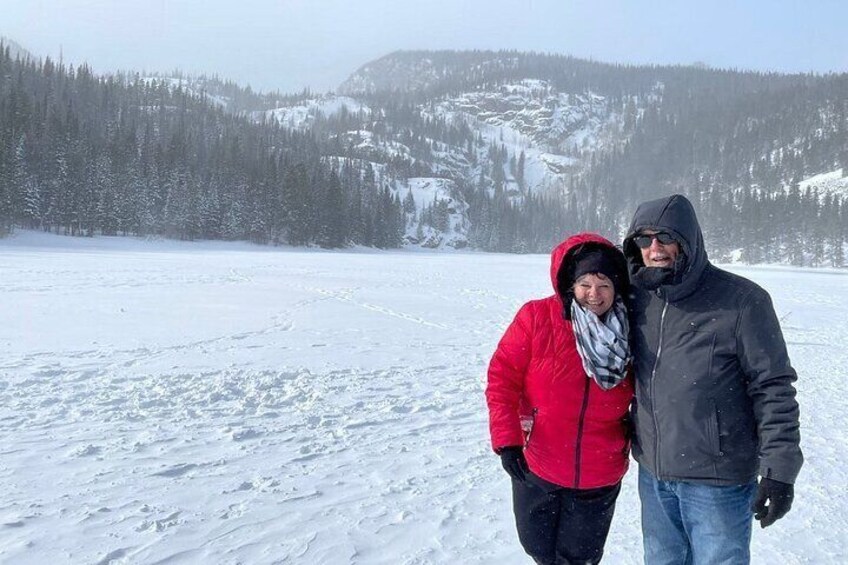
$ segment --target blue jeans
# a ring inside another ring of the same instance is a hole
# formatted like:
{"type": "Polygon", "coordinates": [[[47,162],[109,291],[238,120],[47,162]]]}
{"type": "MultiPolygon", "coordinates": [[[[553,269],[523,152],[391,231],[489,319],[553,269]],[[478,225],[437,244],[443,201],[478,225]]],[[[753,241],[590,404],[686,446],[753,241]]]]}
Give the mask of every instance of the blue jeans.
{"type": "Polygon", "coordinates": [[[644,564],[649,565],[742,565],[750,563],[750,544],[752,528],[752,515],[751,506],[756,490],[756,482],[741,485],[717,486],[688,482],[659,480],[640,465],[639,472],[639,489],[644,550],[644,564]]]}

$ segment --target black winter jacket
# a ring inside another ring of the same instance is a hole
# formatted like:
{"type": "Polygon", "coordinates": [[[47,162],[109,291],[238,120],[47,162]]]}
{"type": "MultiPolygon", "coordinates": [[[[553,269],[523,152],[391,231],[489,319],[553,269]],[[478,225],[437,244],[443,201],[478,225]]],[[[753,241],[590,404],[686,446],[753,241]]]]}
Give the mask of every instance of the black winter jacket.
{"type": "Polygon", "coordinates": [[[797,375],[790,364],[781,330],[768,293],[753,282],[715,267],[707,259],[702,233],[690,202],[681,194],[640,204],[623,245],[635,291],[630,315],[637,392],[632,412],[635,430],[633,457],[658,478],[724,485],[749,483],[759,475],[787,483],[795,481],[803,461],[799,443],[799,410],[793,385],[797,375]],[[649,291],[640,251],[631,238],[645,228],[669,232],[679,241],[683,255],[676,265],[673,279],[649,291]]]}

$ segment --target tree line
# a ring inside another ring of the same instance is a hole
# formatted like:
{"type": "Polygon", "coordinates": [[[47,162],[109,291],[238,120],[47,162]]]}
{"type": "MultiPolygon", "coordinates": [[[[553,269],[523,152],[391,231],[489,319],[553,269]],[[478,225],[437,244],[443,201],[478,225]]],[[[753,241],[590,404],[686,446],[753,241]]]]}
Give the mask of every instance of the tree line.
{"type": "Polygon", "coordinates": [[[382,87],[361,93],[362,108],[315,116],[307,128],[282,128],[261,109],[303,102],[311,93],[260,95],[213,77],[188,80],[127,74],[96,77],[86,65],[75,67],[11,56],[8,46],[0,48],[0,233],[16,225],[74,235],[115,234],[154,235],[184,239],[234,239],[298,245],[398,247],[406,231],[451,230],[446,202],[414,203],[403,188],[410,177],[450,178],[454,199],[466,203],[468,245],[485,251],[546,252],[567,233],[588,229],[619,239],[639,201],[681,191],[695,201],[714,257],[800,264],[843,264],[847,222],[844,196],[823,196],[800,188],[801,178],[840,167],[848,172],[848,75],[778,75],[693,68],[607,65],[567,57],[509,52],[404,52],[377,62],[392,70],[382,87]],[[597,148],[569,153],[582,165],[547,194],[527,190],[524,154],[484,137],[472,123],[440,114],[435,107],[447,97],[471,89],[484,89],[526,78],[544,79],[565,92],[602,94],[609,113],[621,116],[620,136],[597,148]],[[403,67],[420,71],[422,56],[435,68],[427,87],[403,90],[403,67]],[[789,237],[790,232],[803,234],[804,247],[789,237]]]}
{"type": "Polygon", "coordinates": [[[353,244],[389,248],[401,245],[402,212],[399,198],[360,167],[354,170],[345,159],[330,159],[310,132],[287,131],[271,121],[257,122],[240,113],[231,113],[210,101],[206,93],[175,86],[165,79],[123,75],[97,77],[87,65],[71,66],[11,56],[9,47],[0,47],[0,232],[8,232],[14,225],[72,235],[116,234],[157,235],[182,239],[235,239],[259,242],[336,247],[353,244]]]}
{"type": "Polygon", "coordinates": [[[640,202],[675,192],[689,194],[699,207],[707,238],[718,257],[727,258],[740,254],[748,262],[777,261],[814,265],[843,264],[846,226],[845,195],[823,195],[799,189],[802,178],[839,169],[848,175],[848,74],[793,74],[743,72],[700,67],[602,64],[566,56],[508,51],[398,51],[367,65],[367,72],[344,83],[349,93],[358,94],[374,107],[402,107],[395,113],[411,131],[421,131],[420,116],[431,114],[434,103],[473,90],[497,91],[500,86],[524,79],[539,79],[562,92],[604,95],[607,112],[621,116],[621,135],[596,150],[573,152],[583,163],[554,196],[524,195],[518,199],[502,193],[503,186],[523,186],[520,157],[496,146],[481,151],[473,129],[448,136],[444,128],[431,129],[429,135],[453,145],[470,163],[463,184],[472,219],[471,244],[484,249],[502,251],[545,251],[569,230],[587,228],[616,237],[628,226],[630,214],[640,202]],[[794,224],[794,232],[803,234],[807,246],[802,252],[778,226],[794,224]]]}

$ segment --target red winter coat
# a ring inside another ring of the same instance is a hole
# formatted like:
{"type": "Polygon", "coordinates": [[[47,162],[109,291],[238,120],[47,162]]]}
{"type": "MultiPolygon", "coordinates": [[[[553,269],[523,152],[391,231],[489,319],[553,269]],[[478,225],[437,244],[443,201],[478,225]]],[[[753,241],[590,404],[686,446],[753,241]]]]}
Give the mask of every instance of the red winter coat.
{"type": "Polygon", "coordinates": [[[568,252],[581,243],[594,242],[615,247],[599,235],[583,233],[571,237],[553,249],[550,273],[555,292],[553,296],[528,302],[521,308],[501,339],[490,363],[486,396],[489,412],[492,447],[496,450],[500,447],[522,445],[530,470],[539,477],[563,487],[587,489],[611,485],[621,480],[628,468],[629,442],[626,437],[626,418],[633,391],[632,374],[611,390],[605,391],[585,373],[577,350],[571,322],[563,318],[563,303],[557,292],[557,274],[568,252]],[[525,433],[521,421],[532,425],[532,431],[525,433]]]}

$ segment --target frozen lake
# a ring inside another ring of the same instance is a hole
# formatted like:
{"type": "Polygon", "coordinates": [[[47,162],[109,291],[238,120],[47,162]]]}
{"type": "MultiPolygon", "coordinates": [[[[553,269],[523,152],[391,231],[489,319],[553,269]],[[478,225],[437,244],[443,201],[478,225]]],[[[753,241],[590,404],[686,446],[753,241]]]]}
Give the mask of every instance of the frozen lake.
{"type": "MultiPolygon", "coordinates": [[[[484,391],[487,362],[504,328],[524,300],[551,294],[547,257],[465,253],[306,251],[221,243],[148,242],[118,238],[74,239],[22,231],[0,246],[0,563],[277,563],[332,564],[527,563],[514,531],[508,478],[489,449],[484,391]]],[[[848,272],[799,270],[777,267],[730,267],[771,291],[797,373],[806,464],[798,480],[794,510],[769,530],[754,529],[754,563],[848,563],[848,470],[848,391],[848,272]]],[[[608,542],[605,563],[642,563],[634,466],[626,478],[608,542]]]]}

